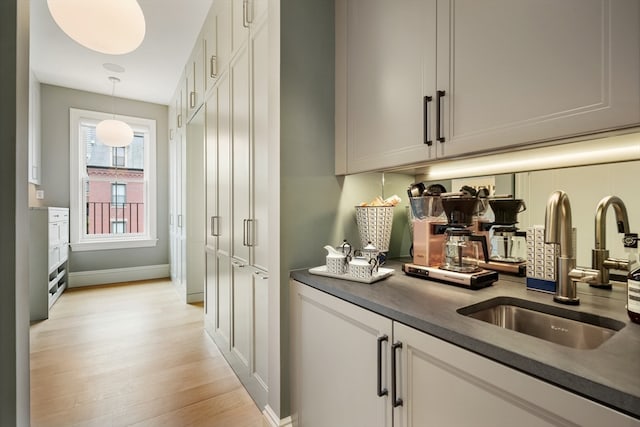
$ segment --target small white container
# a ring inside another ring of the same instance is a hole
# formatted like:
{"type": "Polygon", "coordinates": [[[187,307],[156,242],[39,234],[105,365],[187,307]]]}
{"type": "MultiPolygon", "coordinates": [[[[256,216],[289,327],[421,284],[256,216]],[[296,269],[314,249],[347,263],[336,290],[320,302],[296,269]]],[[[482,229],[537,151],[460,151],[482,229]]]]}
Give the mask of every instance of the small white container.
{"type": "Polygon", "coordinates": [[[347,273],[347,263],[346,256],[342,255],[343,256],[327,255],[326,260],[327,271],[332,274],[336,274],[341,275],[347,273]]]}
{"type": "Polygon", "coordinates": [[[348,261],[347,255],[337,250],[331,246],[324,246],[328,253],[326,257],[326,262],[327,272],[338,275],[342,275],[347,273],[348,261]]]}
{"type": "Polygon", "coordinates": [[[348,269],[349,275],[355,278],[360,279],[366,279],[371,278],[375,271],[377,271],[377,262],[376,258],[368,260],[363,257],[355,257],[349,262],[348,269]]]}

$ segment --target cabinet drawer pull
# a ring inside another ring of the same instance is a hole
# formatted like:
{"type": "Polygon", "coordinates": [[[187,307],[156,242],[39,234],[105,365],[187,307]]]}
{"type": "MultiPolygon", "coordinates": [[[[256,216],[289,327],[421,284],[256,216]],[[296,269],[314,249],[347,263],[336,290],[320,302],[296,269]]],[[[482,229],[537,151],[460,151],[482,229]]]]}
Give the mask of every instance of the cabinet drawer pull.
{"type": "Polygon", "coordinates": [[[442,143],[445,142],[445,137],[441,134],[442,128],[441,130],[442,112],[442,98],[446,95],[446,91],[437,91],[436,108],[436,136],[437,141],[442,143]]]}
{"type": "Polygon", "coordinates": [[[402,342],[397,342],[392,345],[391,361],[392,387],[392,403],[393,407],[398,407],[403,405],[403,401],[401,398],[397,398],[397,380],[396,376],[397,366],[397,350],[402,349],[402,342]]]}
{"type": "Polygon", "coordinates": [[[424,96],[423,101],[423,124],[424,128],[423,130],[424,134],[424,138],[423,140],[425,145],[432,146],[432,141],[429,137],[429,104],[432,100],[432,96],[424,96]]]}
{"type": "Polygon", "coordinates": [[[388,341],[388,335],[384,335],[377,338],[377,395],[380,397],[384,396],[388,394],[388,390],[386,388],[382,389],[382,343],[388,341]]]}

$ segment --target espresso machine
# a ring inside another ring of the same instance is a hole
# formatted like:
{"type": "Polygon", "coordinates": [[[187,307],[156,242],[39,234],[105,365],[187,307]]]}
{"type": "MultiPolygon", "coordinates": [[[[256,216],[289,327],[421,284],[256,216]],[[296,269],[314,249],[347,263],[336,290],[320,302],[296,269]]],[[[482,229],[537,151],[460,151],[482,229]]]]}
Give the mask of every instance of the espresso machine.
{"type": "Polygon", "coordinates": [[[517,228],[517,214],[522,212],[526,209],[526,205],[522,199],[509,198],[498,198],[489,200],[489,205],[494,214],[494,219],[489,230],[489,243],[490,251],[489,258],[484,258],[484,262],[480,263],[483,268],[522,276],[526,276],[526,260],[524,252],[526,249],[526,232],[522,231],[517,228]]]}
{"type": "Polygon", "coordinates": [[[426,221],[422,224],[414,220],[414,252],[413,263],[403,264],[403,271],[408,275],[425,278],[476,289],[488,286],[498,279],[498,272],[486,270],[478,266],[482,259],[488,259],[488,245],[484,236],[475,235],[471,227],[474,215],[478,213],[479,201],[477,197],[462,193],[440,193],[439,200],[445,215],[432,220],[426,221]],[[416,233],[417,228],[421,230],[420,234],[416,233]]]}

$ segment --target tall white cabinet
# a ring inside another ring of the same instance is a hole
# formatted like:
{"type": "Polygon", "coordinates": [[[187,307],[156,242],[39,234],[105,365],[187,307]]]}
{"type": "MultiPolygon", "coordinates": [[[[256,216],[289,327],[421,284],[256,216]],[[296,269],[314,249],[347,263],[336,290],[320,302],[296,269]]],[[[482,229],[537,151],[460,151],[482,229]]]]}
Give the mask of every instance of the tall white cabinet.
{"type": "Polygon", "coordinates": [[[338,0],[337,6],[336,106],[336,173],[350,173],[394,167],[443,158],[483,152],[636,125],[640,122],[640,4],[634,0],[604,2],[573,0],[561,2],[530,0],[516,2],[500,0],[488,4],[471,0],[403,0],[390,3],[382,0],[338,0]]]}
{"type": "MultiPolygon", "coordinates": [[[[186,69],[187,80],[194,75],[196,84],[199,80],[191,68],[202,57],[203,97],[190,95],[182,99],[194,107],[187,107],[187,163],[185,176],[173,175],[172,181],[187,180],[187,193],[199,194],[203,202],[201,220],[187,213],[187,264],[195,257],[201,257],[203,264],[202,278],[205,292],[205,328],[260,408],[264,408],[267,402],[268,304],[268,206],[269,201],[268,162],[268,33],[266,1],[248,0],[224,0],[213,3],[186,69]],[[202,188],[192,179],[200,174],[189,165],[191,143],[202,119],[204,131],[202,161],[202,188]],[[189,96],[194,98],[196,104],[190,104],[189,96]]],[[[187,82],[185,91],[199,93],[199,88],[187,82]]],[[[189,213],[195,208],[189,201],[186,208],[189,213]]],[[[187,265],[187,282],[193,277],[187,265]]],[[[179,190],[181,184],[175,183],[171,187],[179,190]]]]}
{"type": "Polygon", "coordinates": [[[49,310],[67,287],[68,279],[69,216],[69,209],[56,207],[38,208],[34,207],[29,210],[30,235],[29,244],[29,280],[30,302],[30,317],[31,321],[47,319],[49,315],[49,310]]]}

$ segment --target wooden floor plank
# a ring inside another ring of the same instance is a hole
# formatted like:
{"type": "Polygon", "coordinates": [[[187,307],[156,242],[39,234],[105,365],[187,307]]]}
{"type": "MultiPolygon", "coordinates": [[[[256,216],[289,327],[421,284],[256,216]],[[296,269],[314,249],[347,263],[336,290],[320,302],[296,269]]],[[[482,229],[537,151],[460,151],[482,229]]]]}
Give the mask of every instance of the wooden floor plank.
{"type": "Polygon", "coordinates": [[[31,325],[31,414],[33,427],[82,426],[200,426],[261,427],[265,424],[262,415],[218,350],[203,330],[203,304],[183,304],[169,280],[155,280],[116,285],[71,289],[64,293],[52,309],[48,320],[31,325]]]}

